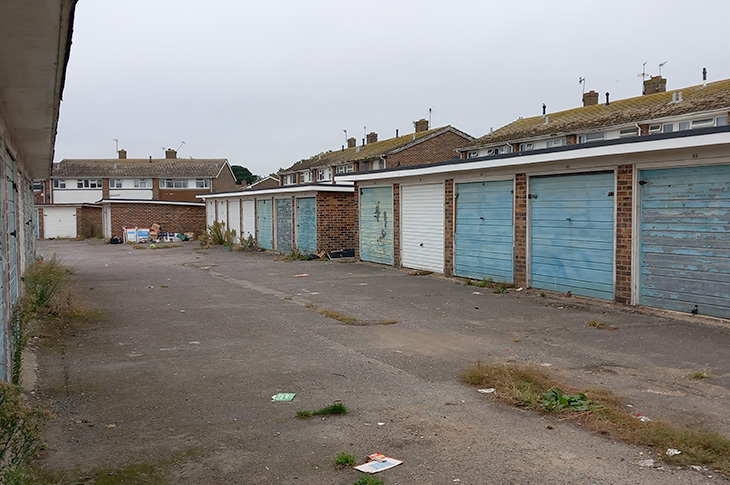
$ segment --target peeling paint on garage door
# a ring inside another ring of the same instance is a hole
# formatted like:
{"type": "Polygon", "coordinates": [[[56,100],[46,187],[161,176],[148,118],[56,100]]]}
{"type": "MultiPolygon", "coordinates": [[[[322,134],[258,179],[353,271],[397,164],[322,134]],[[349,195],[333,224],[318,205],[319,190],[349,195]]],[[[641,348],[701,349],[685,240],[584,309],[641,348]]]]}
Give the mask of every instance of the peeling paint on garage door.
{"type": "Polygon", "coordinates": [[[303,254],[311,254],[316,253],[317,249],[316,226],[316,200],[314,197],[296,198],[296,213],[297,223],[296,232],[297,250],[303,254]]]}
{"type": "Polygon", "coordinates": [[[641,202],[639,303],[643,305],[687,312],[696,312],[730,319],[730,165],[641,171],[640,184],[641,202]]]}
{"type": "Polygon", "coordinates": [[[276,250],[282,252],[292,252],[292,203],[291,199],[276,199],[276,250]]]}
{"type": "Polygon", "coordinates": [[[487,278],[501,282],[513,283],[513,242],[514,238],[513,219],[513,180],[460,183],[456,185],[455,275],[465,277],[482,279],[487,278]]]}
{"type": "Polygon", "coordinates": [[[272,211],[272,204],[271,200],[265,199],[257,200],[257,225],[256,230],[257,234],[256,238],[259,248],[273,250],[273,245],[272,211]]]}
{"type": "Polygon", "coordinates": [[[604,299],[613,299],[614,287],[614,204],[615,176],[613,172],[530,178],[530,282],[533,287],[604,299]]]}
{"type": "Polygon", "coordinates": [[[360,258],[364,261],[376,262],[390,265],[394,265],[393,240],[393,202],[392,187],[362,188],[360,192],[360,258]]]}

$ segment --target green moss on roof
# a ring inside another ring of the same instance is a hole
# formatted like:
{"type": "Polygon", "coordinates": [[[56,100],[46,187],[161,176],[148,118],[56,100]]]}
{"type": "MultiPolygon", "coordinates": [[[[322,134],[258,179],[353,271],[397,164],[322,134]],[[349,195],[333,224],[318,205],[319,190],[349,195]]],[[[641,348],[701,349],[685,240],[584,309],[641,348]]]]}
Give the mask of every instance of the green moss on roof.
{"type": "Polygon", "coordinates": [[[475,144],[480,146],[541,136],[574,133],[587,130],[647,121],[690,113],[730,107],[730,79],[711,83],[682,88],[675,90],[612,101],[607,107],[604,103],[547,114],[548,124],[542,116],[519,119],[498,129],[493,132],[478,139],[475,144]],[[673,95],[682,92],[683,102],[672,103],[673,95]]]}

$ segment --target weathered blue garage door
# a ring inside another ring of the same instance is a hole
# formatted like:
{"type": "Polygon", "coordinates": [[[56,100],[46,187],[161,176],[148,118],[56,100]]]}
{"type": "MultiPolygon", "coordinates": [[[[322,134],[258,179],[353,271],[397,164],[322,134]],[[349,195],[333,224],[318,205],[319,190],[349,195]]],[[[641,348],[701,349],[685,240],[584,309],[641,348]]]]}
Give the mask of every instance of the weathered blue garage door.
{"type": "Polygon", "coordinates": [[[689,312],[695,309],[701,314],[730,318],[730,165],[641,171],[641,186],[640,271],[639,302],[643,305],[689,312]]]}
{"type": "Polygon", "coordinates": [[[292,252],[292,202],[290,198],[286,199],[276,199],[276,250],[282,252],[292,252]]]}
{"type": "Polygon", "coordinates": [[[316,253],[317,249],[316,228],[316,199],[313,197],[301,198],[296,199],[296,220],[297,227],[296,236],[297,248],[300,253],[305,254],[311,254],[316,253]]]}
{"type": "Polygon", "coordinates": [[[7,224],[8,244],[9,274],[10,306],[14,303],[19,294],[18,281],[18,241],[17,214],[17,197],[18,191],[17,186],[16,163],[8,152],[6,155],[6,176],[7,184],[6,188],[7,204],[7,224]]]}
{"type": "Polygon", "coordinates": [[[533,287],[604,299],[612,299],[614,286],[614,173],[600,173],[532,178],[530,192],[530,282],[533,287]]]}
{"type": "Polygon", "coordinates": [[[457,184],[456,191],[455,275],[480,279],[487,278],[501,282],[513,282],[513,181],[501,181],[464,183],[457,184]]]}
{"type": "Polygon", "coordinates": [[[266,199],[257,200],[257,213],[256,236],[257,244],[260,248],[272,250],[273,246],[272,212],[272,205],[271,200],[266,199]]]}
{"type": "Polygon", "coordinates": [[[360,256],[361,260],[394,265],[393,250],[393,208],[392,187],[379,187],[375,188],[362,188],[360,194],[360,256]]]}

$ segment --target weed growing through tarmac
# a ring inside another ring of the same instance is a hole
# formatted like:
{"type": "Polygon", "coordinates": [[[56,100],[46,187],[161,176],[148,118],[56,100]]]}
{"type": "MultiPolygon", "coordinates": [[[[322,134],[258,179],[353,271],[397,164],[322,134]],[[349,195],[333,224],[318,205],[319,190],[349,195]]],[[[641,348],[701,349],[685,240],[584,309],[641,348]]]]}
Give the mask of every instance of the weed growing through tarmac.
{"type": "Polygon", "coordinates": [[[432,271],[422,270],[415,270],[417,271],[410,272],[409,275],[412,276],[427,276],[433,274],[433,272],[432,271]]]}
{"type": "Polygon", "coordinates": [[[586,327],[608,330],[618,330],[618,327],[614,326],[610,326],[604,321],[596,319],[592,319],[586,322],[586,327]]]}
{"type": "Polygon", "coordinates": [[[379,325],[391,325],[396,324],[399,322],[395,320],[383,320],[376,323],[379,325]]]}
{"type": "Polygon", "coordinates": [[[304,419],[314,416],[341,415],[347,414],[348,411],[346,406],[342,403],[335,403],[315,411],[297,411],[297,417],[304,419]]]}
{"type": "Polygon", "coordinates": [[[705,366],[702,370],[694,372],[692,375],[692,378],[697,379],[706,379],[710,377],[712,368],[706,365],[705,366]]]}
{"type": "Polygon", "coordinates": [[[371,476],[364,476],[354,483],[354,485],[385,485],[385,482],[375,477],[371,476]]]}
{"type": "Polygon", "coordinates": [[[354,323],[356,320],[354,317],[346,316],[339,313],[331,310],[321,309],[311,303],[307,303],[306,307],[314,310],[319,314],[335,320],[339,321],[343,323],[350,324],[354,323]]]}
{"type": "Polygon", "coordinates": [[[343,452],[338,454],[335,458],[335,463],[336,467],[340,468],[344,468],[354,466],[356,463],[356,458],[354,454],[343,452]]]}
{"type": "Polygon", "coordinates": [[[666,463],[683,466],[703,465],[725,475],[730,475],[730,439],[715,432],[679,427],[659,420],[643,421],[632,415],[622,399],[607,390],[595,389],[582,393],[566,384],[553,379],[545,370],[533,365],[501,364],[484,364],[479,362],[463,370],[459,376],[462,381],[473,386],[495,388],[494,396],[499,401],[533,410],[545,414],[561,412],[561,420],[570,419],[597,433],[606,435],[610,438],[641,446],[650,446],[657,450],[675,449],[682,450],[681,454],[669,456],[658,453],[666,463]],[[579,404],[571,406],[571,402],[579,404]]]}
{"type": "Polygon", "coordinates": [[[464,286],[472,286],[484,288],[488,288],[493,289],[495,294],[504,294],[508,293],[509,289],[516,288],[514,284],[496,282],[490,278],[486,278],[481,280],[475,280],[470,278],[466,278],[464,282],[464,286]]]}

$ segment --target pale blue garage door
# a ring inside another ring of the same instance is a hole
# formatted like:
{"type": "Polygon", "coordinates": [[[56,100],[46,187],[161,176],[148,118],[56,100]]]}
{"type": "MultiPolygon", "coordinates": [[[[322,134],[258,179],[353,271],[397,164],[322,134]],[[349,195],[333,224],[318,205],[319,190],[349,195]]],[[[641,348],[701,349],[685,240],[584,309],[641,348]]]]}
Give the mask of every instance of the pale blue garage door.
{"type": "Polygon", "coordinates": [[[260,248],[272,250],[273,246],[272,212],[272,204],[271,200],[265,199],[257,200],[257,213],[256,236],[257,244],[260,248]]]}
{"type": "Polygon", "coordinates": [[[394,261],[393,252],[393,206],[392,187],[379,187],[375,188],[361,188],[360,193],[360,256],[361,260],[393,265],[394,261]]]}
{"type": "Polygon", "coordinates": [[[298,251],[303,254],[314,254],[317,250],[316,225],[316,199],[313,197],[296,198],[296,239],[298,251]]]}
{"type": "Polygon", "coordinates": [[[604,299],[613,299],[614,289],[614,172],[531,178],[530,190],[530,281],[532,287],[604,299]]]}
{"type": "Polygon", "coordinates": [[[292,203],[291,199],[276,199],[276,250],[282,252],[292,252],[292,203]]]}
{"type": "Polygon", "coordinates": [[[688,312],[695,310],[700,314],[730,318],[730,165],[641,171],[640,191],[641,195],[640,268],[639,301],[642,305],[688,312]]]}
{"type": "Polygon", "coordinates": [[[513,180],[503,181],[461,183],[456,185],[456,219],[454,269],[457,276],[482,279],[487,278],[501,282],[513,282],[513,180]]]}

